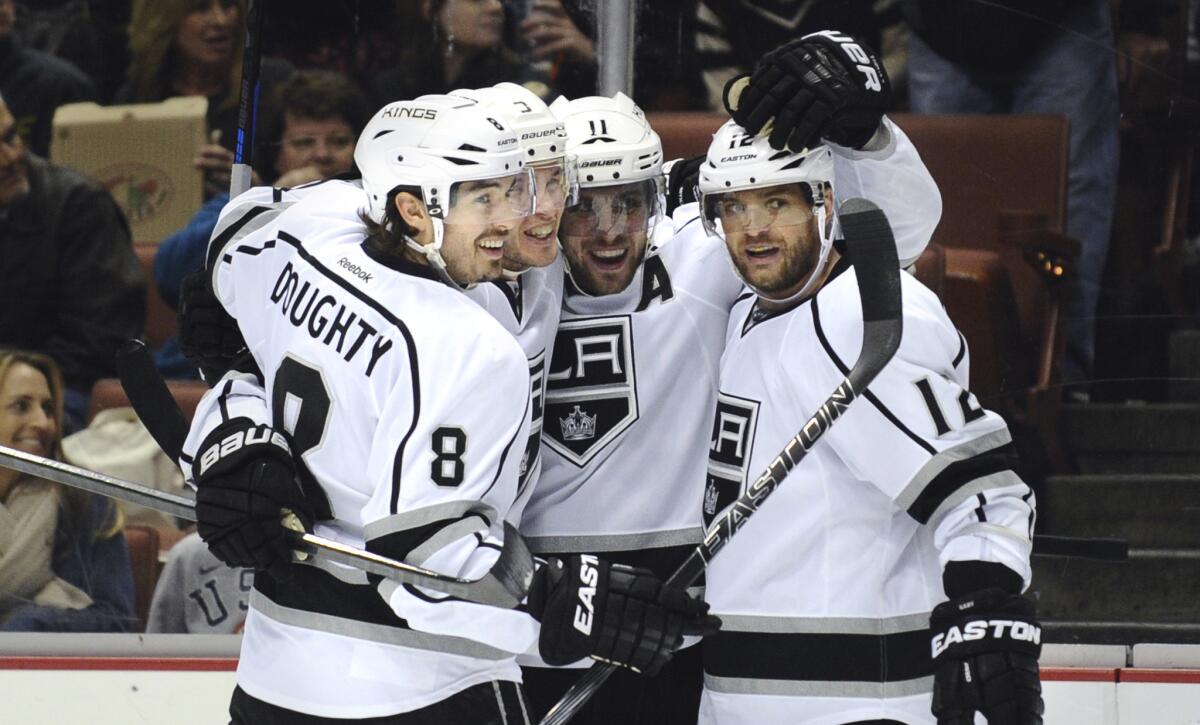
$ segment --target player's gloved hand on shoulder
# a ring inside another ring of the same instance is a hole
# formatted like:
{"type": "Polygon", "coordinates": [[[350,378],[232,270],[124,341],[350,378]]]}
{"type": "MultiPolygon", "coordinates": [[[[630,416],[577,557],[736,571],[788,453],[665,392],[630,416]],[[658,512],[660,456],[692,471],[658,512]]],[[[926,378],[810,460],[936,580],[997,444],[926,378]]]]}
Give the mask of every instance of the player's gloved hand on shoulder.
{"type": "Polygon", "coordinates": [[[817,144],[820,138],[849,148],[861,148],[873,137],[890,102],[891,84],[878,56],[853,38],[835,31],[820,31],[786,43],[763,55],[752,73],[734,77],[725,85],[723,101],[732,118],[750,133],[757,135],[771,123],[769,142],[772,147],[797,152],[817,144]]]}
{"type": "Polygon", "coordinates": [[[990,725],[1041,725],[1043,709],[1038,661],[1041,649],[1040,626],[1036,620],[1033,603],[1021,596],[994,587],[942,603],[932,611],[931,620],[934,685],[932,709],[939,725],[973,725],[976,710],[984,715],[990,725]]]}
{"type": "Polygon", "coordinates": [[[228,420],[213,430],[200,445],[192,468],[197,487],[196,504],[198,532],[214,555],[227,565],[264,570],[279,578],[287,578],[287,566],[292,560],[282,521],[285,509],[294,513],[305,530],[310,530],[314,519],[313,510],[296,478],[295,467],[289,445],[281,433],[244,417],[228,420]]]}
{"type": "Polygon", "coordinates": [[[678,207],[698,200],[696,193],[699,177],[699,169],[706,159],[706,155],[701,155],[686,159],[682,158],[669,161],[663,166],[663,171],[667,176],[666,212],[669,217],[678,207]]]}
{"type": "Polygon", "coordinates": [[[683,590],[667,586],[648,570],[609,563],[591,555],[573,555],[564,560],[552,559],[536,573],[527,600],[530,613],[542,623],[539,645],[540,656],[550,665],[564,665],[588,656],[650,675],[657,673],[682,643],[684,635],[711,635],[720,628],[720,619],[708,614],[708,604],[690,596],[683,590]]]}
{"type": "Polygon", "coordinates": [[[209,287],[207,270],[200,270],[186,275],[181,284],[178,317],[178,338],[180,350],[184,356],[201,370],[210,386],[214,384],[230,369],[235,366],[235,362],[246,349],[246,343],[236,322],[225,310],[209,287]]]}

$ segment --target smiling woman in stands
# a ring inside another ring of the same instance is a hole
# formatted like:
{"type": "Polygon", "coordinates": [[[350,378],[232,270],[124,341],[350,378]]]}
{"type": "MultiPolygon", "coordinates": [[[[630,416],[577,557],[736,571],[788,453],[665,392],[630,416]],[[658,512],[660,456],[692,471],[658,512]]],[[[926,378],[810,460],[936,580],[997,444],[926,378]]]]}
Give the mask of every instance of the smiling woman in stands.
{"type": "MultiPolygon", "coordinates": [[[[120,512],[112,502],[7,469],[0,469],[0,631],[117,632],[134,630],[133,587],[120,512]]],[[[61,461],[63,404],[61,376],[51,358],[38,354],[0,350],[0,445],[61,461]]]]}

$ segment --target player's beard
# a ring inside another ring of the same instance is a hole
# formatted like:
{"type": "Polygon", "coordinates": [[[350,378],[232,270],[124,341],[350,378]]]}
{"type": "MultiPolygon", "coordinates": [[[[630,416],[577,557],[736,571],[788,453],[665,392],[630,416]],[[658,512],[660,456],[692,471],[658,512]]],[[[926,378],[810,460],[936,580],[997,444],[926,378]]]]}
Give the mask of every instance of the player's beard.
{"type": "Polygon", "coordinates": [[[620,293],[628,287],[644,258],[648,241],[645,233],[630,235],[621,234],[617,239],[600,242],[595,240],[579,241],[564,239],[563,249],[572,281],[585,293],[598,296],[620,293]],[[606,269],[600,266],[600,261],[592,257],[593,252],[625,247],[625,255],[614,269],[606,269]]]}
{"type": "Polygon", "coordinates": [[[732,251],[731,257],[739,274],[745,282],[761,295],[768,298],[782,299],[800,289],[807,278],[815,269],[820,257],[820,245],[810,237],[808,228],[797,227],[771,234],[766,241],[759,237],[752,241],[741,239],[732,251]],[[765,241],[778,247],[777,257],[772,265],[756,264],[745,248],[765,241]],[[793,236],[802,236],[797,239],[788,239],[793,236]]]}

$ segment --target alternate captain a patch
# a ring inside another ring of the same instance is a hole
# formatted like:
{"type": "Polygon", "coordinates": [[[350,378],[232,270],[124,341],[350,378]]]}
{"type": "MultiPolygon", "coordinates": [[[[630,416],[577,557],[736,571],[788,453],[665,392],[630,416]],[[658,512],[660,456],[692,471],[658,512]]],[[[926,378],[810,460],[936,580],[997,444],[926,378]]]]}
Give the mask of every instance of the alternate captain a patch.
{"type": "Polygon", "coordinates": [[[566,459],[582,467],[638,419],[636,380],[630,316],[621,316],[562,321],[559,325],[547,381],[543,427],[543,441],[566,459]]]}

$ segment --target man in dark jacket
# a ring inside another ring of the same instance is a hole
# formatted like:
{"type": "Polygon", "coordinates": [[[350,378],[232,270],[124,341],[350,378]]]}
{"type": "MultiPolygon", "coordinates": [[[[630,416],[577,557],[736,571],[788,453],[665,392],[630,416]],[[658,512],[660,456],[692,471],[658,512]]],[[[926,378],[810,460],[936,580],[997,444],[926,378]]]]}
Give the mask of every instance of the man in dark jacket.
{"type": "Polygon", "coordinates": [[[0,97],[0,346],[24,348],[48,354],[60,365],[66,385],[67,429],[81,426],[90,388],[97,378],[115,375],[114,355],[120,341],[140,335],[144,325],[145,280],[132,249],[128,225],[109,193],[79,174],[27,152],[17,132],[14,118],[0,97]]]}

